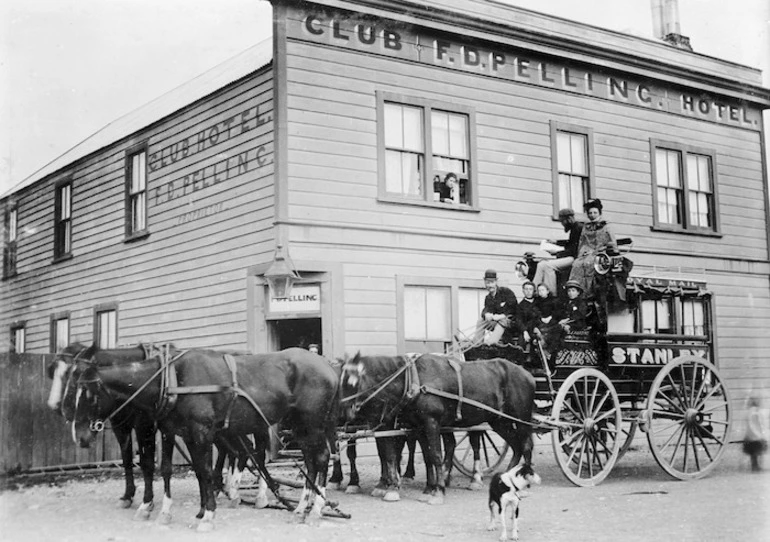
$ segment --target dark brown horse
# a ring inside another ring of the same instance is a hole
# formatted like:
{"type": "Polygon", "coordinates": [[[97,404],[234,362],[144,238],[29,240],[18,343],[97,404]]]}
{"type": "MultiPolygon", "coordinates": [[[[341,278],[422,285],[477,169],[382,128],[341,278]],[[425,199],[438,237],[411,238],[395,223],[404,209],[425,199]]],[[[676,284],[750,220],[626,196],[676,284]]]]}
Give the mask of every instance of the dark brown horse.
{"type": "MultiPolygon", "coordinates": [[[[133,468],[133,445],[132,432],[136,433],[136,439],[140,458],[139,465],[142,471],[144,482],[144,492],[142,501],[134,516],[138,519],[148,519],[153,506],[153,480],[154,474],[156,422],[149,413],[129,406],[113,418],[111,426],[120,448],[125,482],[125,490],[119,501],[121,507],[130,508],[136,491],[133,468]]],[[[80,356],[85,354],[98,364],[111,365],[117,357],[91,356],[88,347],[76,342],[60,351],[48,368],[48,376],[53,380],[47,403],[50,408],[62,414],[67,421],[73,421],[75,408],[76,390],[74,385],[67,386],[69,376],[80,356]]],[[[173,448],[173,439],[169,445],[173,448]]]]}
{"type": "MultiPolygon", "coordinates": [[[[208,350],[174,351],[166,364],[172,367],[177,384],[168,389],[170,400],[161,415],[159,425],[164,434],[179,434],[187,445],[199,483],[202,517],[197,529],[206,531],[212,528],[216,505],[212,483],[212,444],[217,438],[232,443],[253,433],[258,468],[264,472],[265,451],[269,443],[270,426],[279,423],[292,431],[303,452],[307,474],[306,486],[296,511],[305,517],[311,504],[313,515],[320,516],[325,496],[326,476],[331,445],[334,441],[338,406],[338,380],[334,372],[322,358],[303,349],[293,348],[278,353],[231,356],[208,350]],[[311,497],[316,491],[320,494],[311,502],[311,497]]],[[[145,360],[141,349],[133,349],[133,358],[106,367],[81,361],[69,377],[75,384],[78,396],[75,418],[75,433],[82,446],[88,446],[106,413],[113,413],[125,404],[156,414],[164,396],[159,375],[163,373],[159,359],[145,360]]],[[[168,512],[171,496],[167,493],[164,503],[164,512],[168,512]]]]}
{"type": "MultiPolygon", "coordinates": [[[[421,444],[427,472],[426,501],[432,504],[443,504],[445,489],[445,466],[442,462],[440,430],[442,426],[468,427],[487,422],[513,449],[513,465],[523,458],[526,463],[531,463],[532,443],[532,413],[534,408],[535,386],[534,377],[521,367],[502,359],[461,363],[460,368],[463,389],[460,410],[461,418],[456,417],[460,393],[458,376],[445,355],[426,354],[413,361],[403,356],[356,356],[344,364],[342,379],[342,400],[348,419],[364,418],[373,423],[392,423],[398,418],[401,424],[415,428],[421,444]]],[[[397,493],[399,488],[394,444],[387,444],[384,453],[390,477],[395,483],[391,489],[397,493]]],[[[451,461],[451,450],[446,450],[447,461],[451,461]]]]}

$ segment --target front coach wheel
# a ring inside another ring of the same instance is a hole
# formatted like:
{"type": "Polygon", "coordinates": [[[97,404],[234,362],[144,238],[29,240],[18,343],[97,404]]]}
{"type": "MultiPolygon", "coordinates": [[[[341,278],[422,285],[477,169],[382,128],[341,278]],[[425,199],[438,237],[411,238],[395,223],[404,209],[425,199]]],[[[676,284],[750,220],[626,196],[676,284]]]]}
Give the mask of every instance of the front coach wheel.
{"type": "Polygon", "coordinates": [[[593,368],[583,368],[571,373],[560,387],[552,408],[552,418],[557,427],[551,432],[553,449],[558,464],[565,476],[575,485],[589,487],[597,485],[603,481],[612,469],[618,457],[620,447],[625,437],[621,432],[622,420],[622,412],[616,391],[612,383],[606,375],[593,368]]]}
{"type": "Polygon", "coordinates": [[[715,467],[723,454],[728,440],[731,413],[726,388],[714,365],[702,358],[695,356],[683,356],[673,360],[660,371],[651,386],[645,409],[648,443],[657,462],[669,475],[682,480],[701,478],[715,467]]]}
{"type": "MultiPolygon", "coordinates": [[[[492,431],[480,431],[480,444],[479,455],[481,475],[486,476],[503,471],[507,465],[505,459],[509,451],[509,444],[492,431]]],[[[472,477],[474,473],[474,454],[470,443],[469,432],[465,432],[458,440],[453,458],[453,464],[457,470],[465,476],[472,477]]]]}

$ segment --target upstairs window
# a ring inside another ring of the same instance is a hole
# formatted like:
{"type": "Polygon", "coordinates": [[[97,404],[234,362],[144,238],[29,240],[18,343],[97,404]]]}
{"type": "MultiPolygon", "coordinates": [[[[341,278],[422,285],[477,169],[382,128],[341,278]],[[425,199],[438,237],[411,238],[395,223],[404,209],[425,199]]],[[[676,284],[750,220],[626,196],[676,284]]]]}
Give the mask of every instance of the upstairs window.
{"type": "Polygon", "coordinates": [[[106,349],[116,348],[118,333],[117,322],[117,307],[114,305],[96,306],[95,311],[94,341],[98,347],[106,349]]]}
{"type": "Polygon", "coordinates": [[[652,141],[651,145],[653,160],[653,216],[655,229],[710,234],[719,233],[718,206],[715,171],[715,152],[673,143],[652,141]]]}
{"type": "Polygon", "coordinates": [[[69,313],[59,313],[51,316],[51,335],[50,342],[51,352],[56,353],[70,344],[70,320],[69,313]]]}
{"type": "Polygon", "coordinates": [[[11,352],[19,354],[26,352],[26,331],[24,323],[17,323],[12,325],[10,331],[10,340],[11,352]]]}
{"type": "Polygon", "coordinates": [[[72,185],[71,180],[67,182],[60,184],[56,187],[54,237],[54,259],[57,260],[71,256],[72,216],[72,185]]]}
{"type": "Polygon", "coordinates": [[[8,209],[5,216],[5,226],[7,238],[4,248],[3,255],[3,278],[9,278],[16,275],[17,248],[18,226],[18,208],[14,206],[8,209]]]}
{"type": "Polygon", "coordinates": [[[443,207],[452,206],[467,208],[475,205],[473,149],[471,143],[474,139],[473,111],[459,106],[433,103],[426,100],[416,99],[384,93],[378,93],[381,171],[380,198],[393,201],[430,204],[443,207]]]}
{"type": "Polygon", "coordinates": [[[554,200],[553,201],[553,212],[556,217],[560,209],[567,208],[580,211],[584,203],[593,196],[594,190],[592,130],[588,128],[551,121],[552,171],[554,200]]]}
{"type": "Polygon", "coordinates": [[[147,229],[147,164],[146,160],[147,154],[146,147],[136,152],[129,154],[126,161],[126,237],[130,239],[146,233],[147,229]]]}

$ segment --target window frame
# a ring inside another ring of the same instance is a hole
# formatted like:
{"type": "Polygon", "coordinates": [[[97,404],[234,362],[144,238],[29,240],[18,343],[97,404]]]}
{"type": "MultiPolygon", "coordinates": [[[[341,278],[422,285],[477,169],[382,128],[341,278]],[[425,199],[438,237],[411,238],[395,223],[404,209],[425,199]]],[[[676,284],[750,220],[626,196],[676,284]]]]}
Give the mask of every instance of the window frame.
{"type": "Polygon", "coordinates": [[[55,263],[72,258],[73,200],[73,181],[70,176],[55,183],[54,194],[54,241],[53,239],[54,251],[53,262],[55,263]],[[60,192],[69,186],[69,216],[65,219],[59,219],[62,211],[60,192]],[[67,238],[63,246],[59,236],[64,234],[67,238]],[[66,229],[63,234],[61,232],[62,228],[66,229]],[[67,244],[70,250],[65,250],[67,244]],[[69,229],[67,231],[67,225],[69,225],[69,229]]]}
{"type": "Polygon", "coordinates": [[[715,150],[686,144],[656,139],[650,139],[650,156],[652,191],[653,223],[650,229],[656,231],[715,237],[722,237],[719,207],[717,163],[715,150]],[[680,158],[680,175],[682,186],[682,206],[683,222],[682,226],[660,220],[658,209],[658,184],[656,162],[656,153],[657,149],[679,152],[680,158]],[[713,228],[691,225],[689,195],[690,191],[687,178],[687,154],[706,156],[710,159],[710,167],[712,196],[711,211],[713,218],[713,228]]]}
{"type": "Polygon", "coordinates": [[[579,208],[572,208],[578,213],[582,212],[583,203],[588,200],[596,197],[595,153],[594,155],[593,128],[563,122],[554,120],[550,120],[551,157],[552,181],[553,196],[552,211],[552,220],[558,220],[558,213],[561,208],[560,199],[558,140],[558,133],[566,133],[582,135],[586,137],[586,163],[588,192],[585,196],[585,201],[579,203],[579,208]]]}
{"type": "MultiPolygon", "coordinates": [[[[451,311],[450,322],[450,344],[459,327],[460,317],[459,313],[460,307],[459,290],[464,289],[473,289],[484,290],[483,279],[450,279],[405,275],[396,275],[397,344],[398,352],[403,352],[407,351],[406,343],[405,316],[404,312],[405,308],[404,293],[406,287],[447,288],[451,291],[449,301],[451,311]]],[[[480,311],[476,317],[480,318],[480,311]]]]}
{"type": "Polygon", "coordinates": [[[67,319],[67,339],[68,345],[71,341],[71,318],[70,311],[62,311],[64,312],[54,313],[50,315],[50,335],[49,333],[50,349],[50,353],[57,353],[56,347],[57,339],[58,340],[56,323],[60,320],[67,319]]]}
{"type": "Polygon", "coordinates": [[[21,354],[26,353],[26,345],[27,341],[26,334],[26,321],[18,321],[13,323],[9,326],[10,332],[10,336],[9,345],[10,345],[9,352],[14,353],[21,354]],[[24,343],[21,351],[18,351],[17,347],[16,334],[18,331],[22,331],[24,343]]]}
{"type": "Polygon", "coordinates": [[[5,226],[5,239],[3,255],[3,270],[2,279],[8,279],[17,276],[18,236],[18,203],[13,203],[6,207],[4,218],[5,226]]]}
{"type": "Polygon", "coordinates": [[[110,303],[97,304],[93,310],[93,343],[102,348],[112,348],[112,346],[104,346],[100,344],[101,329],[100,324],[100,315],[104,313],[113,312],[115,313],[115,347],[117,347],[119,338],[119,317],[118,302],[108,302],[110,303]]]}
{"type": "Polygon", "coordinates": [[[670,335],[675,338],[679,336],[695,336],[704,337],[707,343],[712,344],[714,335],[713,324],[713,301],[710,296],[703,297],[693,294],[667,294],[652,296],[640,296],[634,308],[634,332],[641,334],[653,334],[670,335]],[[662,332],[657,329],[651,332],[643,330],[643,301],[661,301],[666,300],[669,305],[671,325],[671,332],[662,332]],[[684,334],[684,301],[697,300],[703,303],[703,334],[684,334]]]}
{"type": "Polygon", "coordinates": [[[149,237],[149,218],[148,214],[149,206],[149,197],[148,180],[149,172],[147,158],[149,154],[147,142],[142,142],[126,150],[125,161],[125,199],[124,203],[125,211],[125,221],[124,242],[128,242],[137,241],[149,237]],[[133,157],[143,153],[145,154],[144,182],[144,228],[137,230],[133,230],[133,200],[132,187],[133,165],[133,157]]]}
{"type": "Polygon", "coordinates": [[[479,212],[478,202],[479,182],[476,137],[476,117],[474,108],[461,104],[439,101],[384,91],[376,91],[377,149],[378,201],[468,212],[479,212]],[[421,198],[395,194],[386,192],[385,102],[391,102],[405,106],[422,108],[424,167],[422,185],[423,193],[421,198]],[[468,184],[465,190],[471,194],[467,197],[468,203],[453,205],[433,200],[433,155],[431,113],[433,109],[467,116],[468,124],[468,184]]]}

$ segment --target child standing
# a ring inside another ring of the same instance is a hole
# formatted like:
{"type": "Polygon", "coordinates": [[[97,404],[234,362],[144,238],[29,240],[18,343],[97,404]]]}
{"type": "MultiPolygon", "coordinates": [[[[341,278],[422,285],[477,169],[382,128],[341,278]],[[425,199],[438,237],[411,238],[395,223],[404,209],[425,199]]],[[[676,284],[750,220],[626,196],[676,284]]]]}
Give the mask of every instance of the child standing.
{"type": "Polygon", "coordinates": [[[743,441],[743,452],[750,456],[751,464],[751,471],[756,472],[761,471],[761,456],[767,449],[767,432],[761,410],[761,402],[758,396],[752,394],[747,401],[748,413],[746,434],[743,441]]]}

